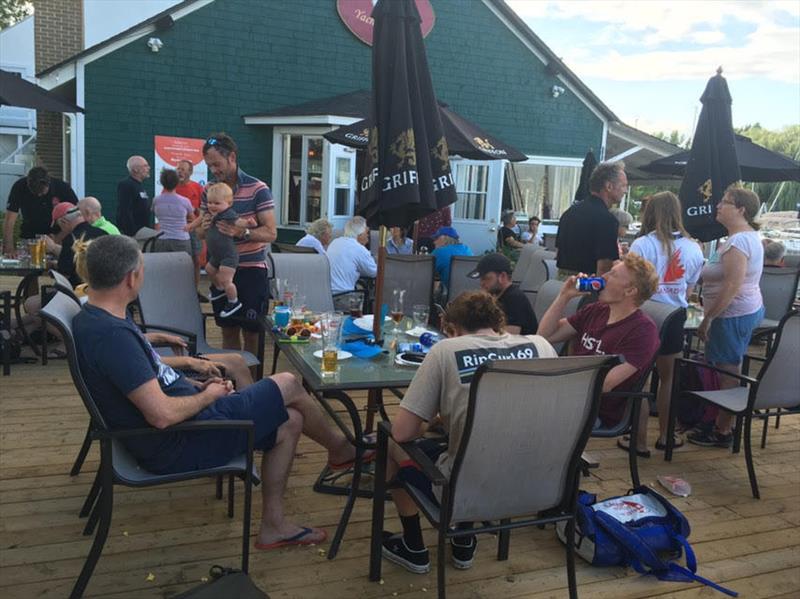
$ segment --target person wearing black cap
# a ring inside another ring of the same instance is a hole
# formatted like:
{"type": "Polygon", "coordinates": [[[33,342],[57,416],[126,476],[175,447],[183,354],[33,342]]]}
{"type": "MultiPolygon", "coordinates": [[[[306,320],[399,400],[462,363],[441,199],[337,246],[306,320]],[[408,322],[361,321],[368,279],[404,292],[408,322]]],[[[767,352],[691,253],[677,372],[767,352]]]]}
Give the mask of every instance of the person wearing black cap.
{"type": "Polygon", "coordinates": [[[485,255],[478,263],[477,267],[467,275],[471,278],[480,280],[481,288],[495,297],[506,316],[506,331],[511,334],[519,334],[526,335],[535,333],[538,326],[536,316],[530,303],[523,292],[511,280],[512,268],[511,263],[507,257],[498,253],[485,255]]]}
{"type": "MultiPolygon", "coordinates": [[[[21,238],[32,239],[39,235],[50,234],[52,230],[51,225],[51,214],[55,205],[62,202],[67,202],[74,205],[78,202],[77,196],[68,184],[61,180],[50,177],[45,168],[39,166],[31,168],[26,177],[18,179],[12,186],[8,198],[4,223],[4,243],[3,252],[8,256],[13,257],[15,252],[13,231],[20,211],[22,215],[21,238]]],[[[64,234],[56,235],[56,241],[60,241],[64,234]]]]}

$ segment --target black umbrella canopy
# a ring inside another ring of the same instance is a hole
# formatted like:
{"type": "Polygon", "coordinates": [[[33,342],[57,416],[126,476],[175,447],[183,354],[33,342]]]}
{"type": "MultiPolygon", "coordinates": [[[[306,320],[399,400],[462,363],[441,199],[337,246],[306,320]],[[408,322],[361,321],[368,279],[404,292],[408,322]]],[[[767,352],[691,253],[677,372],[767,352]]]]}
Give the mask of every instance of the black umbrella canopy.
{"type": "MultiPolygon", "coordinates": [[[[735,148],[743,181],[754,182],[800,181],[800,163],[781,154],[767,149],[755,143],[748,137],[735,134],[735,148]]],[[[659,174],[683,176],[689,159],[689,150],[666,157],[660,158],[640,168],[645,171],[659,174]]]]}
{"type": "Polygon", "coordinates": [[[579,185],[574,197],[574,202],[579,202],[587,199],[590,195],[589,180],[592,173],[598,163],[596,158],[592,150],[589,150],[584,159],[580,175],[579,185]]]}
{"type": "MultiPolygon", "coordinates": [[[[476,160],[498,160],[503,159],[516,162],[527,160],[527,156],[515,148],[483,130],[479,127],[453,111],[445,104],[439,101],[439,111],[445,137],[450,155],[457,155],[467,159],[476,160]]],[[[368,118],[324,134],[325,138],[330,142],[344,145],[358,149],[367,148],[369,131],[372,126],[372,120],[368,118]]]]}
{"type": "Polygon", "coordinates": [[[66,112],[70,113],[85,112],[82,108],[64,100],[37,85],[31,83],[12,73],[0,69],[0,105],[5,105],[57,112],[66,112]]]}
{"type": "Polygon", "coordinates": [[[683,209],[684,225],[692,236],[702,241],[709,241],[727,235],[726,229],[716,221],[716,206],[728,186],[741,180],[741,176],[735,148],[731,114],[731,98],[727,84],[719,69],[716,76],[710,79],[701,98],[702,107],[679,194],[683,209]]]}
{"type": "Polygon", "coordinates": [[[455,202],[457,198],[449,161],[449,153],[432,84],[420,28],[420,17],[413,0],[379,0],[372,13],[374,21],[372,119],[374,125],[369,130],[364,173],[360,183],[360,197],[358,213],[366,218],[370,226],[387,225],[409,226],[419,218],[455,202]]]}

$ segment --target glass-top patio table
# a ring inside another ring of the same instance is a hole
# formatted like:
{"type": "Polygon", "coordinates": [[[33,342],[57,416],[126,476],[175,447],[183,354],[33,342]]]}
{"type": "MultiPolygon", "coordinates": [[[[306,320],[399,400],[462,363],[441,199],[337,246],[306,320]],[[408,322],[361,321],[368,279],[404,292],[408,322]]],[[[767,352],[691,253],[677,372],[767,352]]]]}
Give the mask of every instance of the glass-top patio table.
{"type": "MultiPolygon", "coordinates": [[[[272,321],[267,319],[267,330],[284,355],[301,376],[305,387],[334,421],[356,448],[356,456],[350,484],[346,486],[333,484],[343,475],[342,471],[333,471],[326,465],[314,485],[314,491],[349,496],[328,552],[328,559],[333,559],[337,553],[357,496],[372,497],[371,490],[360,488],[364,452],[374,448],[374,443],[364,436],[373,430],[374,415],[379,412],[383,418],[388,419],[383,404],[383,391],[388,389],[399,398],[403,396],[399,390],[407,387],[415,374],[416,368],[397,365],[394,361],[394,352],[387,349],[370,359],[353,356],[338,362],[338,372],[332,376],[322,376],[321,371],[321,359],[313,355],[315,351],[321,350],[321,341],[313,338],[307,343],[292,343],[282,339],[272,329],[272,321]],[[369,392],[365,420],[362,425],[361,413],[348,393],[363,390],[369,392]],[[349,417],[349,423],[344,420],[340,410],[336,409],[334,402],[341,404],[349,417]]],[[[386,335],[387,345],[390,337],[386,335]]],[[[412,341],[408,338],[401,341],[412,341]]]]}

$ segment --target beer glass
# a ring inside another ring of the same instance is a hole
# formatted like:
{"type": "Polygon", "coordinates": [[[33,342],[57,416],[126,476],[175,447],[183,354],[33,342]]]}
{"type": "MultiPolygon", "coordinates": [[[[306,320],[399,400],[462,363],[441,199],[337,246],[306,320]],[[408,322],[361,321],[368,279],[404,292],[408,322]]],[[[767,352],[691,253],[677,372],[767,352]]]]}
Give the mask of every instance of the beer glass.
{"type": "Polygon", "coordinates": [[[322,361],[321,374],[324,376],[331,376],[335,375],[338,369],[338,355],[340,340],[341,327],[343,320],[343,314],[339,312],[330,312],[323,314],[320,323],[322,340],[322,361]]]}
{"type": "Polygon", "coordinates": [[[404,314],[404,300],[405,290],[398,289],[394,289],[393,294],[391,310],[390,314],[392,319],[394,322],[394,327],[392,331],[393,334],[396,338],[400,332],[398,325],[403,320],[404,314]]]}
{"type": "Polygon", "coordinates": [[[418,304],[413,306],[413,317],[415,326],[423,328],[427,327],[429,319],[429,306],[425,304],[418,304]]]}

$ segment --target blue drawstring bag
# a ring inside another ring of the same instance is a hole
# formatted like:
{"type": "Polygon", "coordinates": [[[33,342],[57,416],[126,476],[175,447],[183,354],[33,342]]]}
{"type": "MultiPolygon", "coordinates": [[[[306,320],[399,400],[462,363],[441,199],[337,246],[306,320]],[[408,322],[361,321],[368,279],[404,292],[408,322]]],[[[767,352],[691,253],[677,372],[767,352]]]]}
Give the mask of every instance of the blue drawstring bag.
{"type": "MultiPolygon", "coordinates": [[[[660,580],[680,582],[700,582],[732,597],[738,594],[696,574],[697,566],[695,555],[687,539],[690,533],[690,526],[685,516],[663,497],[648,487],[639,486],[626,495],[598,502],[596,495],[580,491],[576,515],[575,550],[585,560],[593,566],[632,566],[639,574],[652,575],[660,580]],[[684,554],[686,567],[675,562],[684,554]]],[[[557,526],[557,535],[565,543],[566,522],[560,522],[557,526]]]]}

